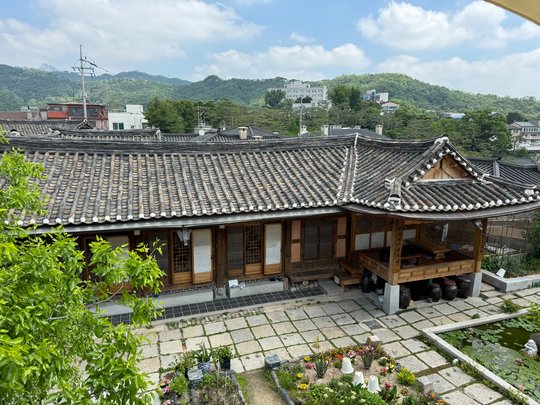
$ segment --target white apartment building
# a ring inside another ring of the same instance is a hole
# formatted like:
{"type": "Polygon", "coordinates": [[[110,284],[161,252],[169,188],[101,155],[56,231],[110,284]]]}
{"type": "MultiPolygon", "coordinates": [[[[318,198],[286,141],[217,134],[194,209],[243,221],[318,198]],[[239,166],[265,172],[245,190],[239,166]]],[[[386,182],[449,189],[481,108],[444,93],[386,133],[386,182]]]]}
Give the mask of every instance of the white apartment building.
{"type": "Polygon", "coordinates": [[[318,105],[322,102],[327,101],[327,86],[313,87],[310,84],[295,80],[285,84],[283,88],[274,88],[268,90],[281,90],[285,92],[285,98],[293,100],[299,100],[302,102],[294,103],[292,107],[296,108],[301,106],[306,107],[310,107],[318,105]],[[309,102],[303,99],[308,97],[312,100],[309,102]]]}
{"type": "Polygon", "coordinates": [[[109,123],[109,130],[121,130],[142,129],[147,122],[144,116],[143,109],[143,105],[137,105],[127,104],[125,111],[119,112],[113,112],[109,111],[108,115],[109,123]]]}
{"type": "Polygon", "coordinates": [[[376,90],[368,90],[362,95],[362,99],[365,101],[370,101],[378,103],[384,103],[389,101],[389,93],[385,92],[379,93],[376,92],[376,90]]]}

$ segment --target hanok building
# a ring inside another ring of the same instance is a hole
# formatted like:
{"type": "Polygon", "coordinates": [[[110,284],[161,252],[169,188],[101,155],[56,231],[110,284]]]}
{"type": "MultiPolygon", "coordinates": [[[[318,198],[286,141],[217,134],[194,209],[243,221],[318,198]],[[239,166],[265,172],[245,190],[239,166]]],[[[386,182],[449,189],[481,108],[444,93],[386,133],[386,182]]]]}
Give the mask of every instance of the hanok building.
{"type": "Polygon", "coordinates": [[[242,141],[219,143],[191,142],[125,142],[24,138],[12,138],[10,147],[24,148],[29,160],[42,164],[47,178],[40,183],[43,193],[49,196],[47,215],[20,217],[23,226],[37,225],[36,232],[46,232],[56,225],[77,236],[82,249],[86,249],[97,234],[117,246],[125,244],[133,248],[139,242],[163,241],[164,247],[157,261],[166,274],[165,289],[172,290],[199,287],[224,287],[229,280],[254,280],[272,277],[298,282],[336,275],[336,281],[344,286],[368,270],[386,281],[383,308],[388,314],[398,310],[399,285],[406,282],[465,274],[470,274],[475,295],[479,293],[481,275],[480,268],[487,218],[535,209],[540,205],[540,194],[536,187],[493,177],[477,169],[444,138],[414,142],[367,138],[357,135],[351,136],[269,140],[262,142],[242,141]]]}

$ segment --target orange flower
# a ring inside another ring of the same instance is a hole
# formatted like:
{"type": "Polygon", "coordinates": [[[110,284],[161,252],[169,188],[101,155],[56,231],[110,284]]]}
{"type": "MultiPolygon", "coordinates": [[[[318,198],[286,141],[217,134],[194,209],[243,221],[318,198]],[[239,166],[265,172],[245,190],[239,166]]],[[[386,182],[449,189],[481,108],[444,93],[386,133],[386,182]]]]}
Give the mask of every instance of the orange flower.
{"type": "Polygon", "coordinates": [[[335,355],[335,358],[339,360],[342,360],[344,356],[342,355],[344,354],[339,354],[339,353],[335,355]]]}

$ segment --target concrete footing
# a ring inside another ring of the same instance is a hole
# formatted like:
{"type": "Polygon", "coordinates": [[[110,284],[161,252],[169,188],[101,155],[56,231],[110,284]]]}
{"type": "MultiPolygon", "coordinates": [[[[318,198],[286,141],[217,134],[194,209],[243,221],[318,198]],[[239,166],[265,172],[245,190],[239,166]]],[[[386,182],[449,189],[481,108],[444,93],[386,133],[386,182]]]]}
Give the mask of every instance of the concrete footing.
{"type": "Polygon", "coordinates": [[[229,291],[229,297],[234,298],[252,295],[258,294],[275,292],[284,291],[284,285],[283,281],[262,280],[248,283],[247,282],[243,288],[238,287],[230,288],[229,291]]]}
{"type": "Polygon", "coordinates": [[[385,282],[384,296],[383,307],[383,311],[387,314],[392,314],[396,313],[399,309],[400,289],[399,284],[391,285],[385,282]]]}

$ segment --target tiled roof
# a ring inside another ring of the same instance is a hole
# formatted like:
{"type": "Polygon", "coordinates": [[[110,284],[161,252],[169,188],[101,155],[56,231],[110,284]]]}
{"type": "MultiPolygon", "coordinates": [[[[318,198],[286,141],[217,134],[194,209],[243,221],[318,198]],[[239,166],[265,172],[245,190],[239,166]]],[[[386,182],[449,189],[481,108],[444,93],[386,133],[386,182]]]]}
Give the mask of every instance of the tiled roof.
{"type": "Polygon", "coordinates": [[[533,163],[523,164],[517,164],[500,161],[496,159],[471,159],[472,163],[481,170],[489,175],[514,182],[518,182],[536,185],[540,185],[540,172],[538,169],[537,164],[533,163]]]}
{"type": "Polygon", "coordinates": [[[32,137],[39,136],[52,136],[59,135],[53,131],[57,130],[60,132],[68,132],[75,129],[77,126],[81,125],[81,122],[75,121],[59,121],[37,120],[33,121],[29,120],[0,120],[0,129],[3,129],[8,136],[12,130],[16,130],[19,136],[28,136],[32,137]]]}
{"type": "Polygon", "coordinates": [[[511,183],[484,175],[462,157],[444,140],[413,142],[378,140],[359,137],[342,136],[253,142],[215,143],[185,142],[108,142],[56,139],[12,138],[12,146],[26,149],[29,160],[44,164],[47,180],[41,183],[43,192],[50,197],[47,217],[23,219],[24,224],[36,222],[40,225],[100,224],[121,222],[251,213],[264,216],[266,212],[287,211],[304,208],[355,206],[377,209],[380,213],[471,212],[497,207],[511,209],[519,204],[525,207],[540,200],[539,192],[532,187],[511,183]],[[422,180],[423,173],[444,156],[452,156],[471,177],[461,180],[422,180]]]}
{"type": "Polygon", "coordinates": [[[92,129],[94,130],[70,130],[60,129],[48,135],[55,138],[87,140],[119,141],[143,141],[141,142],[157,141],[161,141],[161,133],[157,130],[153,129],[149,130],[113,130],[103,131],[92,129]]]}

